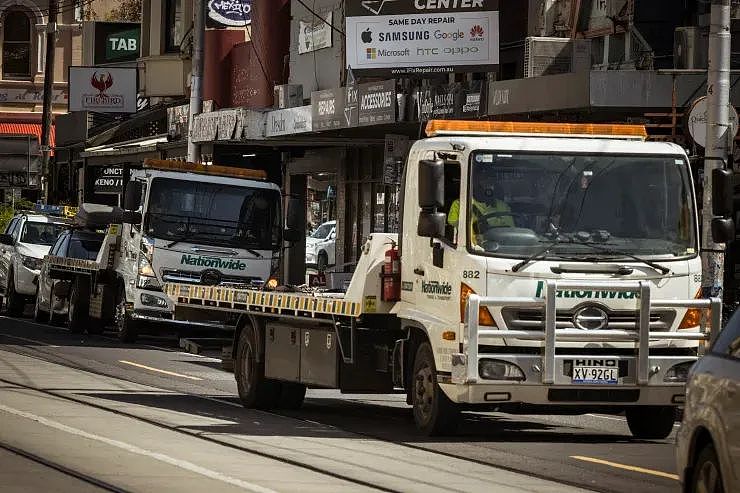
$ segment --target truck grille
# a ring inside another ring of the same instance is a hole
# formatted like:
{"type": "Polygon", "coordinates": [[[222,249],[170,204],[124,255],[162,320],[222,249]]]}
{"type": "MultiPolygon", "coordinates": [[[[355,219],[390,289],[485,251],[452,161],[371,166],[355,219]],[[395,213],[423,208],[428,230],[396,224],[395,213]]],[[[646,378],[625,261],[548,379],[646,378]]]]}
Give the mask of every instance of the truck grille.
{"type": "MultiPolygon", "coordinates": [[[[201,284],[201,272],[178,270],[162,270],[162,278],[165,283],[197,284],[201,284]]],[[[254,277],[244,277],[223,275],[221,283],[218,285],[239,288],[247,288],[260,286],[264,283],[260,278],[254,277]]]]}
{"type": "MultiPolygon", "coordinates": [[[[502,315],[508,329],[513,330],[544,330],[544,310],[538,310],[511,308],[504,307],[502,311],[502,315]]],[[[634,311],[613,311],[605,310],[608,317],[608,323],[605,329],[638,330],[638,314],[634,311]]],[[[650,322],[650,331],[668,331],[675,320],[676,312],[672,310],[651,311],[650,322]]],[[[573,321],[575,314],[573,310],[558,310],[556,314],[556,328],[575,328],[573,321]]]]}

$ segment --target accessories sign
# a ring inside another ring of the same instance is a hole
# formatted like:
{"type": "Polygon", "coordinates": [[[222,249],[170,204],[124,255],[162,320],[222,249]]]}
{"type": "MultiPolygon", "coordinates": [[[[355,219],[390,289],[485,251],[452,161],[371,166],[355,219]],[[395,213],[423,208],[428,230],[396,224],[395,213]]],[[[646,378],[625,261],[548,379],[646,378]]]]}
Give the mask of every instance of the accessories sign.
{"type": "Polygon", "coordinates": [[[104,113],[135,113],[137,109],[137,68],[87,67],[69,67],[69,111],[92,111],[104,113]]]}
{"type": "Polygon", "coordinates": [[[447,2],[422,0],[400,2],[391,0],[379,1],[350,0],[348,8],[348,16],[346,20],[346,50],[347,66],[366,75],[424,75],[461,71],[491,71],[499,62],[499,15],[496,2],[491,0],[451,0],[447,2]]]}

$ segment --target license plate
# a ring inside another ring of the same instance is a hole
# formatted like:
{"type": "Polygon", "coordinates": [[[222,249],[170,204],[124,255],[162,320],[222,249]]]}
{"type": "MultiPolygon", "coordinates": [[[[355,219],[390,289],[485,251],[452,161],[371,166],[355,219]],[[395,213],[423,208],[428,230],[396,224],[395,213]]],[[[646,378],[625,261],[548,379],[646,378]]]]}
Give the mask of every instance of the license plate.
{"type": "Polygon", "coordinates": [[[573,366],[572,383],[589,384],[617,384],[619,375],[618,360],[598,360],[598,367],[591,361],[581,361],[575,360],[573,366]]]}

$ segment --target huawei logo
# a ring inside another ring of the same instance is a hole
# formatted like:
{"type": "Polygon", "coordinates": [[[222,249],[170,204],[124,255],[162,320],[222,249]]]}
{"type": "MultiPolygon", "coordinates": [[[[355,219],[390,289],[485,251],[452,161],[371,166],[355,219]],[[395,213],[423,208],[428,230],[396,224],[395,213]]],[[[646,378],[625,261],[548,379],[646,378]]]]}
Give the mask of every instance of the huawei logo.
{"type": "Polygon", "coordinates": [[[105,91],[110,88],[113,84],[113,78],[109,72],[101,72],[99,76],[98,75],[97,70],[92,76],[90,82],[92,87],[93,87],[99,91],[99,96],[104,96],[105,91]]]}
{"type": "Polygon", "coordinates": [[[479,25],[474,25],[470,32],[471,40],[476,41],[482,40],[484,35],[484,29],[479,25]]]}

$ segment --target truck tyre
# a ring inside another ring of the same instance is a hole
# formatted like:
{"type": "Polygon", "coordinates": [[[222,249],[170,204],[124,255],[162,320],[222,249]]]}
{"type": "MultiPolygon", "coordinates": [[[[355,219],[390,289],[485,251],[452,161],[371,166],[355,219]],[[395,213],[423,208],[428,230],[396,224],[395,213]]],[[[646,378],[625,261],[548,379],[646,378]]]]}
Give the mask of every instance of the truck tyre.
{"type": "Polygon", "coordinates": [[[437,373],[432,350],[429,342],[424,342],[418,348],[414,362],[412,380],[412,400],[414,420],[418,429],[426,435],[441,435],[454,433],[459,423],[460,417],[459,407],[448,398],[441,389],[437,380],[437,373]]]}
{"type": "Polygon", "coordinates": [[[280,386],[278,382],[269,380],[264,377],[264,361],[258,362],[256,357],[258,350],[255,329],[251,324],[247,323],[240,332],[234,368],[235,377],[241,402],[247,408],[270,409],[277,407],[280,395],[280,386]]]}
{"type": "Polygon", "coordinates": [[[128,343],[135,343],[138,337],[138,332],[137,321],[133,320],[128,314],[126,310],[126,300],[124,288],[121,287],[118,294],[118,302],[115,313],[115,319],[118,338],[121,342],[128,343]]]}
{"type": "Polygon", "coordinates": [[[695,462],[692,467],[692,472],[690,480],[690,487],[689,491],[694,492],[721,493],[724,491],[723,486],[723,481],[719,461],[714,447],[711,443],[707,443],[700,451],[695,462]]]}
{"type": "Polygon", "coordinates": [[[635,406],[626,408],[626,416],[629,429],[634,437],[640,439],[663,439],[668,437],[672,431],[676,415],[676,409],[672,406],[635,406]]]}
{"type": "Polygon", "coordinates": [[[36,295],[34,309],[34,313],[33,317],[35,322],[40,323],[48,323],[50,319],[50,314],[40,308],[40,303],[39,290],[37,286],[36,295]]]}
{"type": "Polygon", "coordinates": [[[328,265],[328,256],[326,252],[322,251],[318,254],[317,259],[317,270],[319,273],[323,273],[326,269],[328,265]]]}
{"type": "Polygon", "coordinates": [[[69,296],[67,316],[67,325],[70,332],[77,334],[83,333],[89,324],[89,289],[87,283],[78,279],[72,283],[69,296]]]}
{"type": "Polygon", "coordinates": [[[282,409],[297,410],[302,406],[306,392],[306,386],[302,384],[290,382],[280,382],[281,391],[278,406],[278,407],[282,409]]]}
{"type": "Polygon", "coordinates": [[[11,270],[8,277],[8,284],[5,299],[7,312],[9,316],[16,317],[22,316],[25,306],[25,301],[24,297],[16,292],[14,282],[14,274],[11,270]]]}

